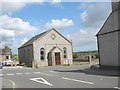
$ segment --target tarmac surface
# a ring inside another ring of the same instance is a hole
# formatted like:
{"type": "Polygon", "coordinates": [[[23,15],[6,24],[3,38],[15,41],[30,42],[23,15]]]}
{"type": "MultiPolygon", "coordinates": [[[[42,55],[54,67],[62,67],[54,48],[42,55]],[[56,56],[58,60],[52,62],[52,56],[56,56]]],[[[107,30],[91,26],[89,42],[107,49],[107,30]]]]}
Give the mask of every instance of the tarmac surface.
{"type": "Polygon", "coordinates": [[[92,69],[91,70],[90,65],[74,65],[70,66],[51,66],[38,68],[16,67],[12,68],[14,67],[7,68],[9,67],[4,67],[2,71],[1,78],[2,76],[2,88],[109,88],[120,89],[118,85],[119,75],[117,70],[108,70],[92,69]]]}

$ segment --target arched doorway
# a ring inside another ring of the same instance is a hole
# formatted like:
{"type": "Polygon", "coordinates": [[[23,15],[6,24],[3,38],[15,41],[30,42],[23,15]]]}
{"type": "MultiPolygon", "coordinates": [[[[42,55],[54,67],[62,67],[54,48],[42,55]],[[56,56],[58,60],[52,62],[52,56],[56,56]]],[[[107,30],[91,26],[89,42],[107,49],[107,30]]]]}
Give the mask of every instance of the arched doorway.
{"type": "Polygon", "coordinates": [[[53,47],[49,52],[47,57],[48,61],[48,66],[57,65],[61,65],[62,63],[61,59],[62,61],[62,53],[63,53],[61,49],[60,48],[56,46],[57,47],[53,47]]]}

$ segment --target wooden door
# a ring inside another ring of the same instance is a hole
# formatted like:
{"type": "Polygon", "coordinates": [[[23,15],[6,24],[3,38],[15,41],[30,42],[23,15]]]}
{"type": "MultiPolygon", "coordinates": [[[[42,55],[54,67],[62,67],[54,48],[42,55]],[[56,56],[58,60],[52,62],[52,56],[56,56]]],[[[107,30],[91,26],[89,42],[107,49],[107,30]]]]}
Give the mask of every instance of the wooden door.
{"type": "Polygon", "coordinates": [[[61,53],[55,53],[55,64],[57,65],[61,65],[60,54],[61,53]]]}

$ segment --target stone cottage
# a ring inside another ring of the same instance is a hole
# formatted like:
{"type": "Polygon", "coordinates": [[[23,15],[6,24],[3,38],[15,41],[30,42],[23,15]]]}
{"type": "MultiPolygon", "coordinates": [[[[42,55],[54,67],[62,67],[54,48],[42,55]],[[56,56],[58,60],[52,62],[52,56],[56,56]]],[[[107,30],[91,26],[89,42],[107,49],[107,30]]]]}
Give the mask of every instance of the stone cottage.
{"type": "Polygon", "coordinates": [[[6,46],[2,49],[0,49],[0,60],[1,62],[6,60],[10,60],[11,58],[11,53],[12,53],[10,48],[6,46]]]}

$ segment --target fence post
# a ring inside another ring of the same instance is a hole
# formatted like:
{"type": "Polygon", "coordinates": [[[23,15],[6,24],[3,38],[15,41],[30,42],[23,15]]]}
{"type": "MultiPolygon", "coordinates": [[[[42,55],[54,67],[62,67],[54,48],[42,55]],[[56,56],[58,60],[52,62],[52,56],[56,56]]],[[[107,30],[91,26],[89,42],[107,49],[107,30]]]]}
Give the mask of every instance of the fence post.
{"type": "Polygon", "coordinates": [[[33,58],[32,64],[32,68],[35,68],[35,60],[33,58]]]}
{"type": "Polygon", "coordinates": [[[89,64],[91,64],[91,55],[88,56],[89,64]]]}

